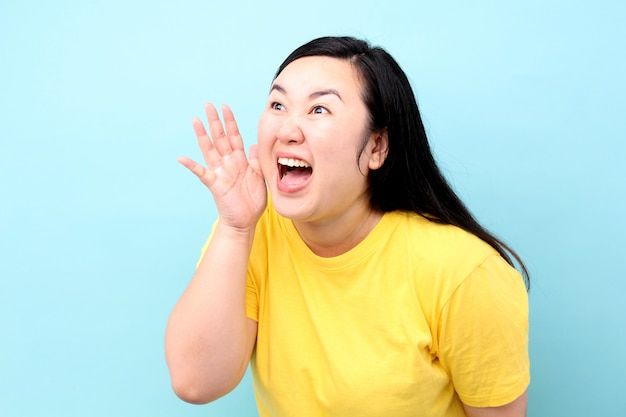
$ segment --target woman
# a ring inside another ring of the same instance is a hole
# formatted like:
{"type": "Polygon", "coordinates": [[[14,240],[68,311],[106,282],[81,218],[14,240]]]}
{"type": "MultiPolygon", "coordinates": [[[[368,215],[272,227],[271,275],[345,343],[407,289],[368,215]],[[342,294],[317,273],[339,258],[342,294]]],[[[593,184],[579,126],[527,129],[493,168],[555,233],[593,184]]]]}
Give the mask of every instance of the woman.
{"type": "Polygon", "coordinates": [[[528,320],[526,289],[509,256],[519,257],[479,225],[447,184],[433,158],[409,82],[395,60],[383,50],[351,37],[328,37],[314,40],[294,51],[280,67],[271,86],[268,103],[258,125],[258,145],[252,146],[247,160],[232,111],[223,106],[224,127],[213,105],[206,105],[210,136],[197,118],[192,122],[207,167],[182,156],[179,160],[210,189],[220,214],[193,278],[171,314],[166,336],[166,355],[175,392],[187,402],[207,403],[231,391],[240,382],[250,361],[260,416],[525,416],[526,390],[530,378],[527,348],[528,320]]]}

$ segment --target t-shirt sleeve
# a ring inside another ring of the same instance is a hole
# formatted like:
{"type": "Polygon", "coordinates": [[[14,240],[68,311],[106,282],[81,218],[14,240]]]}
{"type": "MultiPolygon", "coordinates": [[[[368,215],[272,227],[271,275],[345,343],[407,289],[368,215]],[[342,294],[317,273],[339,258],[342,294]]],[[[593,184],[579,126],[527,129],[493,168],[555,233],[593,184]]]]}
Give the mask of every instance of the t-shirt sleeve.
{"type": "Polygon", "coordinates": [[[259,306],[257,286],[249,271],[246,282],[246,313],[247,317],[257,322],[259,321],[259,306]]]}
{"type": "Polygon", "coordinates": [[[455,390],[464,404],[476,407],[493,407],[507,404],[519,397],[526,389],[530,381],[530,367],[528,353],[528,298],[523,280],[517,271],[508,265],[500,256],[494,255],[489,257],[470,274],[455,290],[442,310],[440,320],[439,361],[450,374],[455,390]]]}

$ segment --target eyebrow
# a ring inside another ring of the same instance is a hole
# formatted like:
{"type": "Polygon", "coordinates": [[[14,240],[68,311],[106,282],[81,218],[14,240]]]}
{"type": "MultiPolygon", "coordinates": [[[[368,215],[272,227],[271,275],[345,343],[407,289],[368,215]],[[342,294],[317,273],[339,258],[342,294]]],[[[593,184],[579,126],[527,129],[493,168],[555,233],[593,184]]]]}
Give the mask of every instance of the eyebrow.
{"type": "MultiPolygon", "coordinates": [[[[336,95],[343,103],[343,100],[339,92],[335,89],[330,88],[328,89],[324,89],[311,93],[308,97],[312,99],[321,97],[327,95],[336,95]]],[[[270,90],[270,92],[275,90],[281,93],[286,95],[287,93],[285,88],[279,84],[273,84],[270,90]]]]}

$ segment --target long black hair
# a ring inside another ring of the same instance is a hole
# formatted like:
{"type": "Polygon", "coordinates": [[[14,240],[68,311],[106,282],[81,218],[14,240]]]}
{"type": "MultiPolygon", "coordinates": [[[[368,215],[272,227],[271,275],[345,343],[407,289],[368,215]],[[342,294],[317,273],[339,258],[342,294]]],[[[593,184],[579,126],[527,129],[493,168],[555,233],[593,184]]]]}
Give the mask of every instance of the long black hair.
{"type": "Polygon", "coordinates": [[[369,193],[371,206],[384,212],[399,210],[415,212],[434,222],[457,226],[475,235],[493,247],[510,265],[514,266],[513,257],[517,262],[529,289],[529,274],[522,260],[511,248],[480,225],[444,178],[433,157],[414,94],[406,75],[392,56],[380,47],[373,47],[366,41],[350,37],[322,37],[311,41],[294,50],[279,67],[275,78],[292,62],[300,58],[312,56],[324,56],[349,60],[361,76],[364,87],[363,98],[369,112],[370,131],[383,132],[386,128],[388,137],[388,153],[382,167],[368,172],[369,193]]]}

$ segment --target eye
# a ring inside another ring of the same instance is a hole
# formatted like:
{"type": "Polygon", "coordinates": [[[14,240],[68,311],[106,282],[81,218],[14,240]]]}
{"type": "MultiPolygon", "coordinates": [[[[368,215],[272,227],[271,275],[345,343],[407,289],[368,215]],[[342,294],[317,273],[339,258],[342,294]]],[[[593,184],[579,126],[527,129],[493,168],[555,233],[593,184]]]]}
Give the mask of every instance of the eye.
{"type": "Polygon", "coordinates": [[[277,102],[271,102],[270,104],[270,108],[274,110],[282,111],[285,109],[283,105],[281,103],[277,102]]]}
{"type": "Polygon", "coordinates": [[[319,106],[315,106],[314,108],[313,106],[312,113],[315,114],[322,114],[329,113],[328,109],[324,108],[326,107],[319,106]]]}

